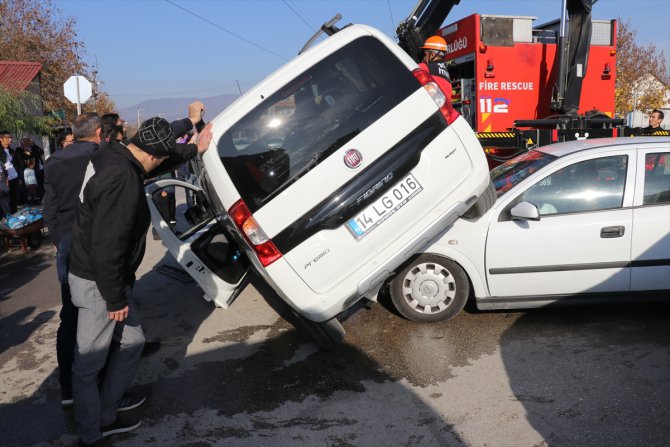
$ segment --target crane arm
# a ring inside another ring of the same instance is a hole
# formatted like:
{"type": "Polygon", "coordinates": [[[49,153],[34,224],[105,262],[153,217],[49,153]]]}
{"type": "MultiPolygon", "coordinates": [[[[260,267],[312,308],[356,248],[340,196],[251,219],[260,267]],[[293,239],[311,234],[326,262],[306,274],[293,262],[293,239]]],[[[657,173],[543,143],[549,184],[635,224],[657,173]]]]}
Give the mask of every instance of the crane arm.
{"type": "Polygon", "coordinates": [[[422,52],[421,47],[426,39],[437,32],[454,6],[460,3],[460,0],[419,0],[418,2],[408,17],[398,25],[396,32],[401,47],[416,61],[420,61],[422,57],[422,52]]]}

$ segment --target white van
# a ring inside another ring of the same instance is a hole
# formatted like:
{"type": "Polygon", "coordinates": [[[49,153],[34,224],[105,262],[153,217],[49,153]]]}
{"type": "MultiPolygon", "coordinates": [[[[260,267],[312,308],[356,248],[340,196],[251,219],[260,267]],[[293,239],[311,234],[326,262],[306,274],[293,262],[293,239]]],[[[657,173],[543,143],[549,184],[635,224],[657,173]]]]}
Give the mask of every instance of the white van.
{"type": "MultiPolygon", "coordinates": [[[[322,347],[338,342],[345,334],[336,316],[362,298],[375,299],[381,287],[464,213],[481,214],[490,208],[495,200],[484,152],[464,118],[450,119],[451,105],[429,75],[386,35],[368,26],[350,25],[298,56],[254,87],[213,120],[213,141],[197,169],[198,187],[178,180],[161,180],[147,187],[153,222],[165,246],[202,288],[207,299],[227,308],[243,283],[248,267],[253,269],[301,316],[322,347]],[[175,218],[160,211],[160,195],[167,188],[176,189],[179,202],[175,218]]],[[[454,299],[456,292],[429,275],[421,275],[420,282],[391,287],[391,294],[403,315],[422,322],[449,319],[463,307],[465,299],[454,299]],[[392,290],[415,287],[421,299],[411,304],[392,290]]]]}

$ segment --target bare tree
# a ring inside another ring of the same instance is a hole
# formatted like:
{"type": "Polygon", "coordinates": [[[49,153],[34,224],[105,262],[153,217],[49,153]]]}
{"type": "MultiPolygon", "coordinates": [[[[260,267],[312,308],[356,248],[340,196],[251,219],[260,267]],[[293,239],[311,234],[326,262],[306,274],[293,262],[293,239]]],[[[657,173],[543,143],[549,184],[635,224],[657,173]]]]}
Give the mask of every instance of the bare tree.
{"type": "Polygon", "coordinates": [[[34,61],[42,63],[41,80],[41,89],[45,110],[63,110],[71,118],[76,114],[76,107],[63,96],[63,83],[72,75],[90,76],[90,68],[84,61],[85,45],[77,36],[75,19],[71,17],[63,17],[60,10],[56,7],[53,0],[1,0],[0,5],[0,15],[3,21],[3,27],[0,33],[0,60],[34,61]]]}
{"type": "Polygon", "coordinates": [[[662,51],[658,53],[655,45],[651,44],[646,47],[639,46],[635,41],[637,31],[632,26],[629,18],[625,22],[618,17],[617,46],[616,93],[616,102],[615,107],[617,116],[622,116],[635,109],[648,112],[655,108],[660,108],[664,102],[664,91],[670,87],[669,83],[665,57],[662,51]]]}
{"type": "Polygon", "coordinates": [[[116,112],[116,106],[113,100],[106,94],[106,93],[102,92],[97,94],[96,98],[91,98],[87,103],[86,107],[95,111],[101,115],[108,113],[116,112]]]}

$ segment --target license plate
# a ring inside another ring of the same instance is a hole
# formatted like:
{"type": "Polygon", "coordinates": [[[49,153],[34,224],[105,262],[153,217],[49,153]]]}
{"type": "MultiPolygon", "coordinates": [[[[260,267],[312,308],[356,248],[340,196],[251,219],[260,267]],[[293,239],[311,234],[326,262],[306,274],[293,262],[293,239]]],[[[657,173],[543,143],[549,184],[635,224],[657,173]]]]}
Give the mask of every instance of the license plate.
{"type": "Polygon", "coordinates": [[[387,191],[379,198],[365,209],[347,222],[347,227],[354,237],[359,240],[376,228],[395,213],[420,192],[422,191],[422,187],[411,173],[404,178],[387,191]]]}

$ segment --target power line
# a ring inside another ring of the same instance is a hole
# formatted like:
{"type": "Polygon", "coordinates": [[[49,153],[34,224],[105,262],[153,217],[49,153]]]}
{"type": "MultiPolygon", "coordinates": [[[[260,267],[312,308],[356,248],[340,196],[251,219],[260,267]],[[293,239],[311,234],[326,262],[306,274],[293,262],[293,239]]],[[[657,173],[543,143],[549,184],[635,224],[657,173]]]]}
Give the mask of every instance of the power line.
{"type": "Polygon", "coordinates": [[[282,0],[284,4],[296,14],[310,29],[315,30],[316,30],[316,28],[312,26],[295,10],[286,0],[282,0]]]}
{"type": "MultiPolygon", "coordinates": [[[[221,85],[216,87],[176,92],[172,91],[164,93],[153,93],[131,94],[117,94],[106,92],[106,94],[110,96],[121,97],[147,97],[173,95],[187,95],[202,92],[220,91],[234,88],[240,90],[239,81],[236,81],[236,84],[221,85]]],[[[253,80],[245,81],[254,85],[258,82],[264,78],[258,78],[253,80]]]]}
{"type": "Polygon", "coordinates": [[[390,0],[387,0],[388,7],[391,20],[392,28],[393,29],[395,30],[395,26],[392,11],[390,3],[390,0]]]}
{"type": "Polygon", "coordinates": [[[264,51],[276,57],[286,61],[288,59],[249,40],[207,19],[169,0],[163,0],[166,2],[196,17],[223,31],[228,33],[239,39],[264,51]]]}

